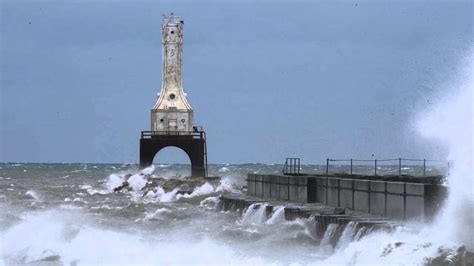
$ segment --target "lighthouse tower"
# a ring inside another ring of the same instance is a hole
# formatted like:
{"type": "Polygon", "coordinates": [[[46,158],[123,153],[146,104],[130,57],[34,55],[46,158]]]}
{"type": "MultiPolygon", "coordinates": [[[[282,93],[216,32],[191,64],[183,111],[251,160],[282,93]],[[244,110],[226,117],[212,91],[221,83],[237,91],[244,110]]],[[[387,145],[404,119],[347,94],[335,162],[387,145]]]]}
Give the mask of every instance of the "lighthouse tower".
{"type": "Polygon", "coordinates": [[[183,29],[184,21],[172,14],[169,16],[164,16],[162,26],[162,82],[161,91],[156,102],[151,111],[151,131],[160,132],[181,132],[179,133],[191,132],[193,128],[193,110],[187,99],[183,89],[182,80],[183,44],[183,29]]]}
{"type": "Polygon", "coordinates": [[[141,131],[140,146],[140,166],[145,167],[152,164],[155,156],[161,149],[171,146],[177,147],[183,150],[189,156],[191,163],[191,175],[194,177],[207,177],[207,152],[206,135],[202,127],[194,126],[193,121],[193,110],[187,99],[183,89],[182,82],[183,44],[183,31],[184,21],[171,13],[171,16],[163,16],[162,29],[162,86],[158,98],[151,111],[151,131],[141,131]]]}

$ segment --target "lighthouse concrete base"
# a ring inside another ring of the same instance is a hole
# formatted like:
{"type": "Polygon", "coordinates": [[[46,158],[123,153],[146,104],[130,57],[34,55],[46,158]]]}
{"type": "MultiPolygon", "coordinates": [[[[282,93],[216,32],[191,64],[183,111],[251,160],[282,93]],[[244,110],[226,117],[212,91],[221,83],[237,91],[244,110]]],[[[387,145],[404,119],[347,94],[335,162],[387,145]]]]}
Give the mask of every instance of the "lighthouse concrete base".
{"type": "Polygon", "coordinates": [[[183,132],[166,132],[142,131],[140,142],[140,167],[146,167],[152,164],[155,156],[161,149],[172,146],[182,149],[188,156],[191,162],[191,177],[207,177],[207,153],[205,131],[183,132]]]}

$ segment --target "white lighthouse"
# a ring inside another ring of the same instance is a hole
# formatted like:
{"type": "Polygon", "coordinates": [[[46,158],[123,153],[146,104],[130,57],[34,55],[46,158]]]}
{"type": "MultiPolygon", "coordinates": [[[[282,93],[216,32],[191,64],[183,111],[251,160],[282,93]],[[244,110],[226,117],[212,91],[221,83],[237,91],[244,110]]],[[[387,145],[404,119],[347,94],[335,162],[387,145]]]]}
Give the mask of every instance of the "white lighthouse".
{"type": "Polygon", "coordinates": [[[151,111],[151,131],[160,132],[175,132],[181,134],[190,134],[193,130],[193,111],[191,106],[188,102],[182,86],[182,70],[183,48],[183,29],[184,21],[172,14],[169,16],[163,16],[162,29],[162,86],[158,98],[151,111]]]}

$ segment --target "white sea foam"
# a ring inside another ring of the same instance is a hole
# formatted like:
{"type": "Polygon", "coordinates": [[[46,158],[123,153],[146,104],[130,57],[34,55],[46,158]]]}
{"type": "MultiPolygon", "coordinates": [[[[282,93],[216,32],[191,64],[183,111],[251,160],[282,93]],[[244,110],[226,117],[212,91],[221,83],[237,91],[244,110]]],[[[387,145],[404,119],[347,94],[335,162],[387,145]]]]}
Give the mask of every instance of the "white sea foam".
{"type": "Polygon", "coordinates": [[[138,174],[134,174],[127,180],[129,184],[133,191],[139,191],[143,188],[144,188],[147,182],[147,179],[142,175],[138,174]]]}
{"type": "Polygon", "coordinates": [[[181,236],[176,232],[169,232],[166,236],[166,241],[153,240],[153,238],[146,240],[139,236],[126,233],[100,229],[80,222],[89,219],[76,211],[74,215],[67,215],[57,211],[25,216],[23,222],[10,228],[2,237],[2,246],[0,250],[1,257],[5,260],[5,264],[21,264],[36,263],[57,258],[60,262],[67,265],[74,264],[86,265],[107,263],[111,265],[126,264],[148,264],[170,265],[185,264],[220,265],[232,262],[257,265],[263,264],[264,260],[258,257],[242,257],[231,248],[224,244],[207,238],[190,241],[188,236],[181,236]],[[181,248],[185,246],[185,253],[181,248]]]}
{"type": "Polygon", "coordinates": [[[106,186],[109,191],[114,191],[112,190],[118,187],[123,184],[124,180],[124,178],[117,174],[111,174],[110,176],[109,174],[106,184],[106,186]]]}
{"type": "Polygon", "coordinates": [[[220,167],[222,168],[219,168],[218,172],[221,173],[225,173],[229,171],[229,168],[225,167],[220,167]]]}
{"type": "Polygon", "coordinates": [[[205,207],[209,209],[215,209],[217,206],[219,202],[219,197],[217,196],[213,196],[215,197],[208,197],[200,202],[200,206],[203,207],[205,207]]]}
{"type": "Polygon", "coordinates": [[[216,192],[224,192],[239,193],[240,191],[234,188],[234,181],[232,178],[228,177],[222,177],[219,184],[215,191],[216,192]]]}
{"type": "Polygon", "coordinates": [[[107,194],[111,191],[108,190],[100,189],[93,188],[91,185],[85,184],[79,186],[80,188],[86,190],[89,195],[100,194],[105,195],[103,194],[107,194]]]}
{"type": "Polygon", "coordinates": [[[162,214],[167,213],[171,213],[172,211],[166,208],[158,208],[156,211],[147,213],[145,215],[144,220],[148,220],[155,219],[159,218],[162,214]]]}
{"type": "Polygon", "coordinates": [[[177,195],[177,199],[184,198],[191,198],[199,196],[207,195],[213,193],[215,190],[213,186],[207,182],[206,183],[199,187],[195,188],[191,194],[183,194],[177,195]]]}
{"type": "Polygon", "coordinates": [[[176,196],[178,192],[178,188],[175,188],[175,189],[169,192],[165,192],[160,195],[160,202],[172,202],[176,200],[176,196]]]}
{"type": "Polygon", "coordinates": [[[145,175],[151,175],[153,174],[155,170],[155,166],[153,165],[150,166],[141,170],[140,172],[145,175]]]}

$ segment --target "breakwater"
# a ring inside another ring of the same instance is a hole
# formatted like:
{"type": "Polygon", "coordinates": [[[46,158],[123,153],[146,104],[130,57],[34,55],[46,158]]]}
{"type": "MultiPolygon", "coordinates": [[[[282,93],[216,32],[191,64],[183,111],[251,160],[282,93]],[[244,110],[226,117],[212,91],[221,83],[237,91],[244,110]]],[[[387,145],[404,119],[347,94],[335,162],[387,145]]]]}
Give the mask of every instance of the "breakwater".
{"type": "Polygon", "coordinates": [[[247,195],[235,194],[220,196],[219,208],[224,211],[239,211],[242,216],[257,215],[270,219],[278,213],[283,213],[283,218],[288,221],[303,218],[313,221],[317,238],[323,243],[334,247],[343,237],[347,241],[357,240],[366,234],[376,231],[390,232],[407,221],[430,221],[440,208],[447,195],[446,187],[439,185],[439,180],[433,177],[413,178],[409,176],[393,177],[374,176],[370,177],[345,175],[285,175],[247,174],[247,195]]]}
{"type": "Polygon", "coordinates": [[[308,204],[283,202],[276,200],[262,200],[261,198],[250,196],[237,195],[226,195],[220,197],[219,208],[224,211],[233,211],[240,212],[242,217],[255,216],[257,220],[273,220],[275,216],[282,215],[284,220],[289,221],[295,220],[299,218],[305,218],[310,220],[314,226],[313,230],[320,244],[336,247],[339,242],[357,240],[369,233],[377,231],[389,232],[395,229],[400,224],[380,216],[346,210],[317,203],[308,204]]]}
{"type": "Polygon", "coordinates": [[[317,203],[361,213],[365,213],[385,217],[394,220],[417,220],[430,221],[440,208],[447,195],[446,187],[438,184],[417,182],[387,181],[381,177],[377,180],[334,176],[273,175],[249,174],[247,178],[247,195],[256,197],[266,200],[272,199],[281,201],[306,204],[311,203],[317,203]]]}

